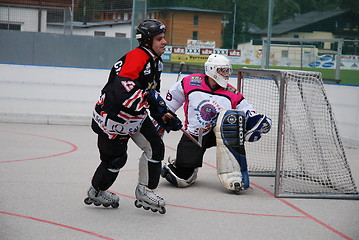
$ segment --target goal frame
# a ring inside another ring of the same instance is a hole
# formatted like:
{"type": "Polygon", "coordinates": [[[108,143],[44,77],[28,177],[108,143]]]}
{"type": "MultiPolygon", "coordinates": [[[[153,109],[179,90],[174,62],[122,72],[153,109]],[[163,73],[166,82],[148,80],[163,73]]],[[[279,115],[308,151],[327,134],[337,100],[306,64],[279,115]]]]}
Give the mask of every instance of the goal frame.
{"type": "MultiPolygon", "coordinates": [[[[243,75],[247,75],[252,74],[253,76],[262,77],[263,75],[268,76],[275,81],[278,88],[279,93],[278,126],[276,138],[275,170],[274,174],[268,173],[261,174],[248,172],[251,176],[275,176],[274,197],[311,198],[319,198],[342,199],[359,199],[359,192],[358,192],[351,174],[350,168],[348,169],[348,173],[352,181],[355,191],[354,193],[334,193],[319,193],[321,194],[313,193],[304,193],[290,193],[288,194],[280,192],[281,176],[282,172],[281,169],[281,165],[283,161],[283,153],[284,131],[285,100],[285,95],[287,80],[284,75],[285,75],[286,70],[280,70],[273,69],[269,70],[265,69],[257,69],[241,68],[238,72],[238,77],[237,86],[238,90],[246,97],[246,93],[243,90],[244,85],[243,81],[244,77],[243,75]]],[[[345,158],[344,160],[346,161],[345,151],[339,136],[338,139],[345,158]]],[[[334,131],[338,131],[335,121],[331,123],[333,124],[334,131]]],[[[324,90],[323,89],[324,98],[328,99],[327,98],[324,90]]],[[[330,103],[328,108],[331,108],[330,103]]],[[[292,70],[287,70],[288,72],[292,70]]]]}

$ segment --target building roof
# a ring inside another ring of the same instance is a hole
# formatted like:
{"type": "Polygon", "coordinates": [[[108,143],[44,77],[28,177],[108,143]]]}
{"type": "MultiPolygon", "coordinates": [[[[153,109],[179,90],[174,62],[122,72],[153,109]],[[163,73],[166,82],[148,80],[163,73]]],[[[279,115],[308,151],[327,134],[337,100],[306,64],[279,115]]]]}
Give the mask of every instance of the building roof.
{"type": "Polygon", "coordinates": [[[204,9],[188,7],[151,7],[146,9],[148,10],[146,11],[157,10],[165,10],[180,11],[197,12],[211,13],[218,14],[229,14],[232,12],[226,11],[212,10],[208,9],[204,9]]]}
{"type": "MultiPolygon", "coordinates": [[[[278,24],[272,26],[272,34],[278,35],[280,34],[284,34],[288,32],[293,31],[302,27],[321,21],[332,17],[337,16],[349,11],[350,10],[343,10],[337,9],[339,10],[317,11],[313,11],[303,14],[295,16],[292,18],[283,21],[278,24]]],[[[265,29],[254,32],[254,34],[266,34],[267,32],[267,28],[265,29]]]]}

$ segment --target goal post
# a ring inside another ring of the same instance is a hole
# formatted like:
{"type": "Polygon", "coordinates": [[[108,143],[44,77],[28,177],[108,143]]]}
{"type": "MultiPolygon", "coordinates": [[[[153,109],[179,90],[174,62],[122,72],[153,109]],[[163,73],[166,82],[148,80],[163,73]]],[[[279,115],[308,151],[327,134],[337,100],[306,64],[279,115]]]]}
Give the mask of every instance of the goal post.
{"type": "Polygon", "coordinates": [[[248,170],[251,175],[270,176],[275,176],[275,188],[274,193],[276,197],[336,198],[359,199],[359,194],[352,175],[340,137],[332,109],[327,97],[322,80],[321,73],[308,71],[251,69],[243,68],[238,71],[238,88],[252,105],[257,112],[264,113],[272,119],[272,128],[270,132],[262,137],[260,141],[246,144],[246,150],[248,161],[248,170]]]}

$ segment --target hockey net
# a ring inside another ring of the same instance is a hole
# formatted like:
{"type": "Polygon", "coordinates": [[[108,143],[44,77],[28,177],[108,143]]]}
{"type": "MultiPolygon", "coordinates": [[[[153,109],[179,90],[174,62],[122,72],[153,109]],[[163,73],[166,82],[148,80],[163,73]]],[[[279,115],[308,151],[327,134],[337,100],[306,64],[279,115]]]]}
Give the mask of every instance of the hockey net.
{"type": "Polygon", "coordinates": [[[272,119],[272,130],[257,142],[245,144],[248,162],[248,168],[251,175],[268,175],[275,176],[275,197],[346,198],[359,198],[358,194],[338,131],[330,103],[327,98],[322,80],[321,73],[305,71],[280,70],[242,69],[238,72],[238,87],[245,97],[259,113],[264,113],[272,119]]]}

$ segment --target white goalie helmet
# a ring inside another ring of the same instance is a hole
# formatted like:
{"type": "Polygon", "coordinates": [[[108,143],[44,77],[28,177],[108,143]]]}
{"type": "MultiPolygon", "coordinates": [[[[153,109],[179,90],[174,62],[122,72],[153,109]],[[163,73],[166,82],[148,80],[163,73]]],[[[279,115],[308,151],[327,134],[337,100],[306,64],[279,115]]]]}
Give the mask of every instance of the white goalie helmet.
{"type": "Polygon", "coordinates": [[[232,68],[230,63],[228,59],[225,56],[217,54],[211,54],[205,63],[205,74],[215,80],[221,87],[225,88],[228,84],[229,78],[232,72],[232,68]]]}

